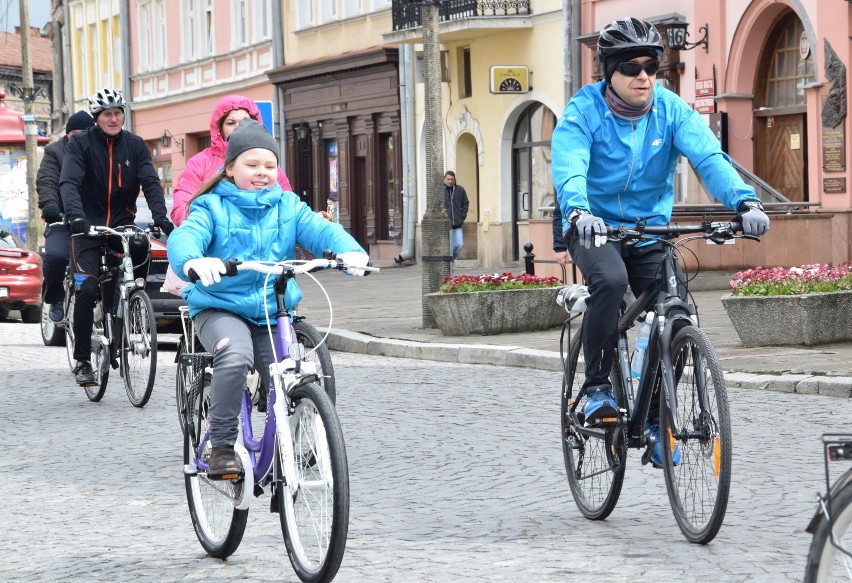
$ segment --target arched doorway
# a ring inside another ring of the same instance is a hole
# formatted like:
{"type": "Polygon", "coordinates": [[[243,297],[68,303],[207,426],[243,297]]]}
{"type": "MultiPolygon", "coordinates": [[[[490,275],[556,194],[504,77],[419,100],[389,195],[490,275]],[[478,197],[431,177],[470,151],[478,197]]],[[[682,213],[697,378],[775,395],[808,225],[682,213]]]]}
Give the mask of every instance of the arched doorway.
{"type": "Polygon", "coordinates": [[[456,162],[455,172],[458,184],[464,187],[469,200],[468,214],[463,225],[463,235],[464,245],[459,255],[458,260],[476,260],[478,256],[478,238],[479,206],[479,182],[477,146],[476,140],[472,134],[466,132],[459,135],[456,144],[455,158],[456,162]]]}
{"type": "Polygon", "coordinates": [[[512,160],[513,191],[512,210],[512,260],[517,261],[520,257],[520,240],[521,230],[526,229],[530,218],[539,218],[539,209],[555,204],[555,194],[552,181],[551,158],[551,137],[556,124],[556,117],[543,103],[535,102],[527,107],[516,123],[512,144],[513,155],[512,160]]]}
{"type": "Polygon", "coordinates": [[[789,12],[780,18],[770,33],[758,64],[758,74],[755,81],[755,99],[754,138],[756,174],[790,200],[795,201],[808,201],[807,162],[808,158],[806,134],[807,126],[807,110],[805,86],[815,80],[815,57],[807,50],[802,49],[807,43],[802,22],[795,13],[789,12]]]}

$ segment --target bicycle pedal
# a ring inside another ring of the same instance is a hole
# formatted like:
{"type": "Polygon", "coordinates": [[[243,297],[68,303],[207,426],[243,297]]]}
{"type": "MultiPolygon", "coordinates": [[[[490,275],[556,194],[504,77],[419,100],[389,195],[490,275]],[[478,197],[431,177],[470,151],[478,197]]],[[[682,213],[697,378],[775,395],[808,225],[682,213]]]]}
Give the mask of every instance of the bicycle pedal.
{"type": "Polygon", "coordinates": [[[234,472],[218,474],[212,474],[208,472],[208,479],[215,481],[241,481],[244,475],[242,471],[238,472],[234,472]]]}
{"type": "Polygon", "coordinates": [[[585,427],[595,428],[598,427],[613,427],[617,425],[618,421],[618,417],[603,417],[584,424],[585,427]]]}
{"type": "Polygon", "coordinates": [[[110,363],[110,367],[115,370],[119,368],[119,362],[116,360],[111,360],[110,363]]]}

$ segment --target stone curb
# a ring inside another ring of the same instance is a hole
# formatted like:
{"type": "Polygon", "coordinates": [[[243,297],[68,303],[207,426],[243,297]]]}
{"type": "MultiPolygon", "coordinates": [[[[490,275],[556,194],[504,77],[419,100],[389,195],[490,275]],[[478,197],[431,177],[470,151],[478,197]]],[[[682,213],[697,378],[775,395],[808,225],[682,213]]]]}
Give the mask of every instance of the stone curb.
{"type": "MultiPolygon", "coordinates": [[[[503,346],[468,344],[461,345],[381,338],[361,333],[338,329],[332,329],[328,336],[327,343],[330,350],[382,356],[472,364],[486,364],[517,367],[527,367],[541,370],[562,371],[561,358],[558,352],[531,349],[514,346],[503,346]]],[[[787,374],[777,375],[724,371],[726,384],[730,387],[765,390],[787,393],[816,394],[835,397],[852,398],[852,377],[798,374],[787,374]]]]}

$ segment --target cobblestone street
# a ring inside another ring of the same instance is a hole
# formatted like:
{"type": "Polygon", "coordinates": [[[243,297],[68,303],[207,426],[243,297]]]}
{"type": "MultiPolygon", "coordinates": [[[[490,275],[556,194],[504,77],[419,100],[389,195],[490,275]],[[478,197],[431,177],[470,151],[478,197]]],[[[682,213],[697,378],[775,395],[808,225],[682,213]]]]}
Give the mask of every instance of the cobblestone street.
{"type": "MultiPolygon", "coordinates": [[[[780,582],[801,580],[810,537],[804,530],[815,508],[815,493],[824,487],[819,436],[826,430],[848,430],[852,423],[849,399],[737,389],[730,390],[735,449],[732,491],[726,520],[716,540],[706,546],[689,545],[678,530],[667,500],[662,472],[640,465],[639,452],[633,450],[618,508],[605,522],[588,522],[576,509],[567,484],[559,439],[559,373],[529,369],[387,358],[335,352],[339,411],[347,443],[351,481],[350,541],[336,582],[611,581],[718,581],[780,582]]],[[[193,532],[183,490],[180,430],[174,408],[174,352],[160,352],[157,385],[146,409],[132,408],[115,372],[102,403],[91,403],[73,382],[63,348],[43,347],[37,326],[0,321],[0,335],[5,339],[0,404],[4,413],[0,443],[0,483],[7,534],[0,543],[0,581],[297,581],[286,555],[277,516],[268,512],[268,497],[253,499],[247,532],[237,552],[226,562],[206,557],[193,532]]]]}

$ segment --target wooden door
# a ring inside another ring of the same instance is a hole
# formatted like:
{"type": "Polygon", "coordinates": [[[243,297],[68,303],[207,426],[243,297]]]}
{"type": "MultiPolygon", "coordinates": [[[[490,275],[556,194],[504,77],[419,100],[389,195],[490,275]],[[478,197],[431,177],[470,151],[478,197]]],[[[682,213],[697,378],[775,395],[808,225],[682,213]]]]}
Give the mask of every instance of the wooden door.
{"type": "Polygon", "coordinates": [[[792,114],[757,118],[755,122],[760,130],[755,132],[757,153],[757,175],[791,201],[808,201],[806,161],[807,160],[805,126],[805,114],[792,114]]]}

